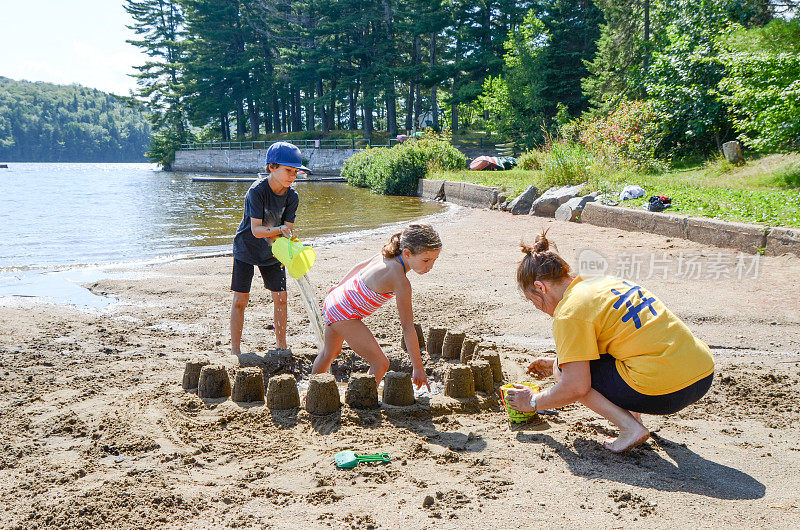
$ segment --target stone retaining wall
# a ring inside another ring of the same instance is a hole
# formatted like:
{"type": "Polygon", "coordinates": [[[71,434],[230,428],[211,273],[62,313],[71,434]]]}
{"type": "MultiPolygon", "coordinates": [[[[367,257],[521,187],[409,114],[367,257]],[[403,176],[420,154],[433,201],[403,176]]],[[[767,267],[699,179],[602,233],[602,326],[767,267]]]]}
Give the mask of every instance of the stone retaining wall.
{"type": "Polygon", "coordinates": [[[588,203],[582,213],[581,222],[598,226],[653,233],[671,237],[682,238],[708,245],[726,248],[733,248],[743,252],[754,254],[763,250],[765,255],[772,256],[788,253],[800,256],[800,229],[790,228],[773,228],[757,225],[727,222],[713,219],[692,217],[652,212],[630,208],[606,206],[599,203],[588,203]]]}
{"type": "Polygon", "coordinates": [[[490,208],[497,204],[499,192],[497,188],[484,186],[468,183],[424,179],[420,179],[418,183],[418,196],[428,199],[436,199],[443,200],[464,206],[476,208],[490,208]]]}
{"type": "MultiPolygon", "coordinates": [[[[254,173],[263,172],[265,168],[266,149],[240,150],[210,150],[181,150],[176,152],[175,160],[171,167],[175,171],[227,173],[254,173]]],[[[354,154],[359,150],[347,149],[303,149],[302,154],[308,161],[308,166],[316,174],[339,174],[346,159],[354,154]]]]}

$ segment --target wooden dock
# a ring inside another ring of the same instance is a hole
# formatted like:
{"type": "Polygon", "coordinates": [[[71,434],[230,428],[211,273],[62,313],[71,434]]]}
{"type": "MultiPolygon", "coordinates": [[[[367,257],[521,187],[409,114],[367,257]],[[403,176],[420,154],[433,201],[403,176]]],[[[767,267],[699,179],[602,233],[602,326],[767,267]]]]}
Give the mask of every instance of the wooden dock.
{"type": "MultiPolygon", "coordinates": [[[[193,182],[244,182],[251,183],[257,180],[259,177],[225,177],[200,176],[191,178],[193,182]]],[[[346,182],[346,178],[335,176],[321,176],[319,177],[311,177],[297,178],[294,182],[346,182]]]]}

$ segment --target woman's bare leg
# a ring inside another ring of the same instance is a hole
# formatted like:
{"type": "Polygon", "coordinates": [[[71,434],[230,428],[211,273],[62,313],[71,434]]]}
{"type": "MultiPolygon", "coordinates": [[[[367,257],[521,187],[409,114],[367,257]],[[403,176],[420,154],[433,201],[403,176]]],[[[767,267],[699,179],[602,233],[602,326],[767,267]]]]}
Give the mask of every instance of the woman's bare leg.
{"type": "Polygon", "coordinates": [[[348,320],[334,323],[328,328],[332,328],[336,333],[344,339],[353,350],[357,354],[363,358],[369,363],[370,367],[369,373],[375,376],[377,384],[381,381],[389,367],[389,360],[383,352],[373,335],[361,320],[348,320]]]}
{"type": "Polygon", "coordinates": [[[604,444],[605,448],[615,453],[620,453],[628,450],[646,441],[649,437],[650,433],[632,413],[614,404],[596,390],[592,389],[580,401],[580,402],[615,425],[620,430],[617,438],[607,440],[604,444]]]}
{"type": "Polygon", "coordinates": [[[334,329],[332,325],[326,325],[324,332],[324,343],[323,348],[318,354],[312,366],[312,374],[315,374],[328,372],[332,363],[340,354],[344,338],[334,329]]]}

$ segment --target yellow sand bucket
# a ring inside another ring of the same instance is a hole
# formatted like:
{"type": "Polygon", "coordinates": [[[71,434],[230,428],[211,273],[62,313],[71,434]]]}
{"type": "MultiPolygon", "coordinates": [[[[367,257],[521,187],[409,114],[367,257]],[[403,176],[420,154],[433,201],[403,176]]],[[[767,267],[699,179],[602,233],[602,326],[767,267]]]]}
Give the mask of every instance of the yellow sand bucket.
{"type": "MultiPolygon", "coordinates": [[[[510,422],[515,423],[524,423],[536,416],[537,412],[524,412],[513,409],[506,401],[506,393],[508,389],[514,388],[514,385],[509,383],[500,387],[501,391],[501,398],[505,406],[508,413],[510,422]]],[[[530,387],[536,392],[540,391],[537,383],[533,382],[521,382],[516,384],[518,384],[530,387]]]]}
{"type": "Polygon", "coordinates": [[[278,237],[272,245],[272,253],[286,268],[288,272],[293,278],[298,279],[307,273],[315,262],[316,254],[313,248],[305,246],[296,239],[288,239],[284,237],[278,237]]]}

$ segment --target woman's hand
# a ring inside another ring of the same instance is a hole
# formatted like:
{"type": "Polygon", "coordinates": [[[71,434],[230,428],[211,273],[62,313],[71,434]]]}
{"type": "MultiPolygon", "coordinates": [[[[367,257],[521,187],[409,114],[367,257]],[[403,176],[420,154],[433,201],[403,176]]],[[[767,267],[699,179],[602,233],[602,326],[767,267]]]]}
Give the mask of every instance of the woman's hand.
{"type": "Polygon", "coordinates": [[[556,359],[547,357],[539,357],[532,361],[526,370],[527,373],[538,379],[542,379],[553,375],[553,369],[556,359]]]}
{"type": "Polygon", "coordinates": [[[508,389],[506,393],[506,399],[509,405],[515,410],[522,412],[534,412],[534,409],[530,406],[531,399],[535,393],[532,388],[524,385],[514,384],[514,388],[508,389]]]}
{"type": "Polygon", "coordinates": [[[429,393],[431,392],[430,386],[427,380],[427,376],[424,367],[413,367],[412,380],[417,389],[419,389],[424,385],[426,386],[429,393]]]}

